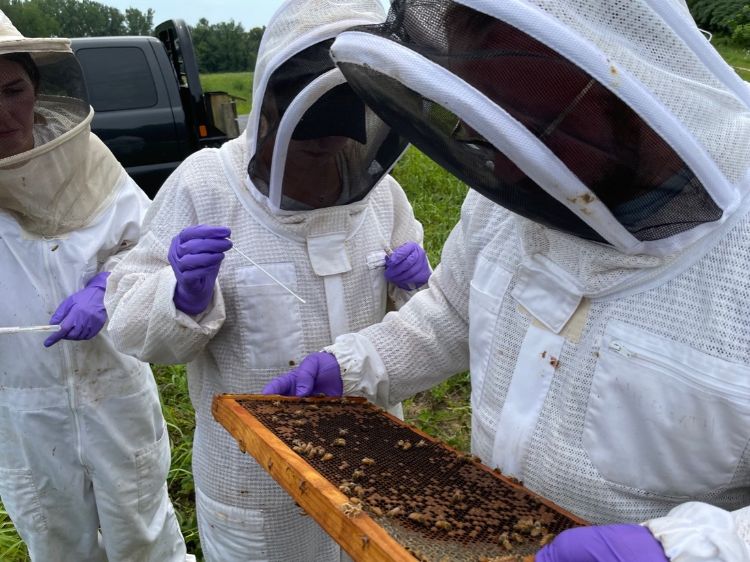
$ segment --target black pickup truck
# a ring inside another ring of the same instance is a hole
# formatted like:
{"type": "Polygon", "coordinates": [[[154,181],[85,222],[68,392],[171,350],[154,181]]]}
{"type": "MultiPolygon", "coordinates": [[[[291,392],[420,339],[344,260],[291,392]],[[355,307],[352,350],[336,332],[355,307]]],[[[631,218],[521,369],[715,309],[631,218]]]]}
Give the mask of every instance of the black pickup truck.
{"type": "Polygon", "coordinates": [[[144,191],[152,198],[165,179],[184,158],[203,147],[217,146],[239,134],[234,99],[224,92],[202,92],[197,64],[188,27],[182,19],[168,20],[156,27],[155,37],[143,36],[72,38],[72,47],[82,66],[90,101],[96,113],[91,128],[101,138],[144,191]]]}

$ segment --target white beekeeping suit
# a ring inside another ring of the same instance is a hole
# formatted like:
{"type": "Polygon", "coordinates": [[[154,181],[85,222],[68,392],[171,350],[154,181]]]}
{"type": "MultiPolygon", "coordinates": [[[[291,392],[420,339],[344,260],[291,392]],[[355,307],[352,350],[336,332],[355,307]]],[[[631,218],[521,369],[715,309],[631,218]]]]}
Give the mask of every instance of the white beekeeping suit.
{"type": "Polygon", "coordinates": [[[672,561],[748,561],[750,557],[750,324],[748,317],[750,245],[750,90],[703,38],[681,1],[646,0],[395,1],[386,24],[340,34],[331,53],[350,84],[383,119],[474,188],[464,203],[461,219],[447,241],[429,287],[382,323],[339,339],[329,349],[341,365],[345,391],[395,403],[467,367],[472,371],[472,450],[486,462],[594,524],[645,521],[672,561]]]}
{"type": "Polygon", "coordinates": [[[203,551],[209,561],[255,560],[302,561],[339,560],[338,548],[309,517],[302,516],[291,499],[252,458],[240,451],[234,438],[211,417],[212,398],[219,393],[257,393],[274,376],[340,335],[382,320],[389,296],[399,306],[412,294],[387,283],[383,275],[386,253],[408,241],[421,243],[423,234],[401,187],[387,173],[407,145],[350,92],[330,58],[329,45],[340,31],[359,24],[382,22],[385,16],[377,0],[338,2],[310,0],[286,2],[266,27],[254,75],[254,106],[245,134],[217,149],[202,150],[183,163],[161,188],[145,219],[146,236],[111,275],[106,303],[110,314],[110,330],[119,349],[151,362],[187,363],[190,394],[197,416],[193,460],[199,527],[203,551]],[[167,259],[170,242],[183,228],[199,224],[229,226],[234,247],[261,266],[257,268],[236,251],[227,252],[221,265],[211,303],[203,313],[191,316],[174,307],[175,275],[167,259]],[[325,167],[302,157],[296,143],[322,136],[322,150],[312,158],[322,160],[335,143],[333,167],[325,167]],[[304,304],[268,277],[261,267],[303,299],[304,304]],[[333,182],[342,189],[330,191],[333,182]]]}
{"type": "MultiPolygon", "coordinates": [[[[45,335],[30,333],[0,336],[0,498],[33,559],[46,561],[147,560],[185,560],[185,546],[164,483],[170,463],[169,442],[153,377],[148,365],[116,351],[105,330],[85,341],[62,340],[45,349],[45,335]]],[[[45,325],[63,300],[83,289],[98,274],[109,271],[139,239],[141,220],[150,202],[104,145],[89,131],[93,112],[86,99],[82,73],[66,39],[36,39],[23,37],[0,11],[0,292],[0,326],[45,325]]]]}

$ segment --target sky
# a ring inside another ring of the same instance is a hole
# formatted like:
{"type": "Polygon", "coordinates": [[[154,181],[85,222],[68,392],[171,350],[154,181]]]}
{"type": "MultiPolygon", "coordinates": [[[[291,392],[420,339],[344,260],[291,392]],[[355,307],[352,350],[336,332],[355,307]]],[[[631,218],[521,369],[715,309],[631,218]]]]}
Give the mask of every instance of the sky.
{"type": "MultiPolygon", "coordinates": [[[[129,7],[137,8],[145,13],[148,8],[152,8],[155,12],[153,20],[154,27],[166,19],[180,18],[184,19],[188,25],[194,26],[200,18],[204,17],[212,24],[232,19],[237,23],[241,23],[246,30],[251,28],[264,26],[270,17],[285,0],[99,0],[100,3],[114,7],[123,12],[129,7]]],[[[390,2],[386,0],[380,0],[385,6],[390,2]]]]}

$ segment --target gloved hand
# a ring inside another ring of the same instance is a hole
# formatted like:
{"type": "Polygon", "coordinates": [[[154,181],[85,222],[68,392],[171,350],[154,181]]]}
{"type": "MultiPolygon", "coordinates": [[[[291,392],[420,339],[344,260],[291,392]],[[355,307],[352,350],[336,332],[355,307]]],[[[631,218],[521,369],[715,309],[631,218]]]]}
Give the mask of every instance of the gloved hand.
{"type": "Polygon", "coordinates": [[[616,524],[618,525],[582,527],[566,530],[536,554],[535,562],[669,562],[660,544],[646,527],[630,524],[616,524]]]}
{"type": "Polygon", "coordinates": [[[324,394],[328,396],[341,396],[343,392],[343,383],[338,362],[332,354],[325,352],[315,352],[304,358],[298,367],[271,380],[262,390],[262,394],[275,394],[301,397],[320,394],[324,394]]]}
{"type": "Polygon", "coordinates": [[[390,255],[386,256],[385,265],[385,278],[390,282],[396,285],[401,289],[410,290],[417,288],[425,284],[431,275],[431,271],[426,254],[423,248],[414,242],[407,242],[394,250],[390,255]]]}
{"type": "Polygon", "coordinates": [[[47,338],[44,342],[44,347],[50,347],[62,339],[73,340],[87,340],[93,338],[103,327],[107,319],[107,313],[103,303],[107,277],[111,274],[107,272],[101,272],[92,278],[84,288],[66,298],[59,306],[50,319],[50,324],[60,324],[61,329],[47,338]]]}
{"type": "Polygon", "coordinates": [[[176,308],[190,315],[197,315],[207,308],[213,295],[214,286],[224,254],[232,247],[232,243],[228,238],[231,233],[229,228],[222,226],[197,225],[186,228],[173,238],[168,253],[168,260],[174,271],[177,282],[173,297],[176,308]]]}

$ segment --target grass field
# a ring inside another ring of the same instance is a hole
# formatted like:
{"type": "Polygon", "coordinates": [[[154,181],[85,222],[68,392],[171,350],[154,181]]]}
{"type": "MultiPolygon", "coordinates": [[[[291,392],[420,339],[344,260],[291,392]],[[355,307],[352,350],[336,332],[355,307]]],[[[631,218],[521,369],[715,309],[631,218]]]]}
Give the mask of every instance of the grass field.
{"type": "MultiPolygon", "coordinates": [[[[458,218],[460,204],[466,192],[466,187],[416,150],[411,147],[392,173],[404,187],[425,230],[425,246],[433,266],[439,262],[442,244],[458,218]]],[[[167,421],[172,442],[172,466],[169,476],[169,488],[190,552],[200,553],[195,515],[191,471],[191,447],[194,424],[193,415],[187,393],[187,384],[183,366],[155,366],[154,370],[162,396],[164,414],[167,421]]],[[[406,405],[406,419],[463,451],[469,447],[470,411],[468,403],[469,387],[468,373],[463,373],[408,401],[406,405]]],[[[238,115],[248,113],[252,73],[228,73],[202,76],[203,88],[208,91],[224,91],[246,99],[238,102],[238,115]]],[[[0,503],[0,561],[19,562],[27,560],[25,549],[0,503]]],[[[719,51],[744,79],[750,80],[750,55],[747,50],[736,48],[720,38],[714,38],[714,44],[719,51]]]]}
{"type": "Polygon", "coordinates": [[[253,73],[249,72],[237,72],[233,73],[221,73],[201,75],[201,85],[205,91],[215,91],[226,92],[236,97],[237,111],[237,115],[243,115],[249,113],[253,73]]]}

